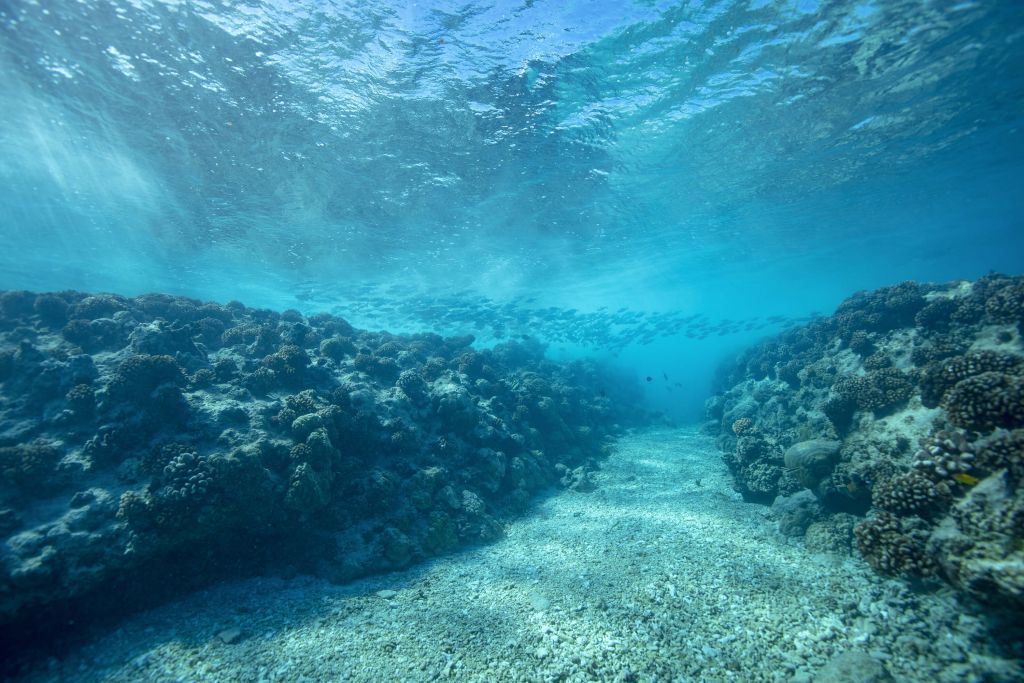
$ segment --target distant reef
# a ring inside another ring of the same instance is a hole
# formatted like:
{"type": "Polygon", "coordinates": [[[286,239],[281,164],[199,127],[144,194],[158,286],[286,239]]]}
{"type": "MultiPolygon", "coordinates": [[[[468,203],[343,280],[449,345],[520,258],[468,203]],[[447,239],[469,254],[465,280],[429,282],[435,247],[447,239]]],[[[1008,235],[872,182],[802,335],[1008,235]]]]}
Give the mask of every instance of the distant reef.
{"type": "Polygon", "coordinates": [[[157,293],[133,298],[107,294],[6,292],[0,294],[0,613],[0,638],[6,640],[142,603],[170,588],[194,587],[253,568],[313,572],[336,581],[403,567],[454,548],[499,537],[505,520],[525,510],[533,494],[552,486],[586,490],[594,486],[593,471],[617,431],[642,419],[635,383],[615,379],[594,362],[553,363],[537,341],[522,340],[474,350],[472,336],[445,338],[431,333],[402,336],[355,329],[341,317],[253,309],[236,302],[220,305],[157,293]]]}
{"type": "Polygon", "coordinates": [[[707,402],[708,430],[716,436],[738,490],[749,500],[771,503],[782,532],[803,537],[809,548],[842,553],[856,551],[878,572],[927,582],[942,579],[973,598],[1018,615],[1024,603],[1024,278],[993,274],[974,281],[943,284],[904,283],[851,296],[830,317],[819,319],[753,347],[719,372],[717,394],[707,402]]]}

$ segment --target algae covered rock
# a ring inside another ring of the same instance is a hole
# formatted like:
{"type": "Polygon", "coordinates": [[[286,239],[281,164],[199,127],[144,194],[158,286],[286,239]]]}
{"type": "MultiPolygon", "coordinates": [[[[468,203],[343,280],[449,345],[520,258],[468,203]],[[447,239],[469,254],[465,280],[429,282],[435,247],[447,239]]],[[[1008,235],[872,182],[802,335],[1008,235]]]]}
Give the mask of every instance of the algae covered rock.
{"type": "Polygon", "coordinates": [[[947,579],[979,600],[994,603],[1017,610],[1024,610],[1024,488],[1014,485],[1008,473],[1001,471],[980,482],[954,508],[951,515],[945,517],[928,539],[928,546],[932,556],[937,558],[939,568],[947,579]]]}
{"type": "Polygon", "coordinates": [[[788,470],[807,488],[814,489],[830,474],[838,461],[841,443],[837,441],[824,439],[814,439],[799,442],[787,449],[784,455],[784,462],[788,470]]]}
{"type": "Polygon", "coordinates": [[[298,441],[305,441],[308,436],[315,430],[323,427],[323,420],[321,416],[316,413],[310,413],[297,417],[291,424],[291,429],[295,439],[298,441]]]}
{"type": "Polygon", "coordinates": [[[789,496],[778,496],[772,506],[771,511],[778,524],[779,531],[784,535],[796,537],[803,536],[810,525],[818,519],[823,512],[817,499],[811,491],[806,489],[789,496]]]}

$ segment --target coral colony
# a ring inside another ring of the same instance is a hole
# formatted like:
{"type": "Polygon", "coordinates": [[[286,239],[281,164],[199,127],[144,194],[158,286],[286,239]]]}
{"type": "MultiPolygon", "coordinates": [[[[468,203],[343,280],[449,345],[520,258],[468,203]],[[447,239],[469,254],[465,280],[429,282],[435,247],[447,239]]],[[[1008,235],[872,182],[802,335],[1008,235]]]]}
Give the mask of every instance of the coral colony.
{"type": "Polygon", "coordinates": [[[851,545],[880,573],[910,578],[943,580],[976,599],[1014,610],[1024,609],[1024,360],[1020,342],[1024,328],[1024,278],[990,275],[971,283],[937,285],[909,282],[851,296],[829,317],[812,322],[748,350],[727,372],[716,395],[707,402],[708,429],[716,435],[738,489],[749,500],[775,504],[777,509],[804,509],[796,502],[810,502],[814,512],[795,527],[811,547],[827,549],[851,545]]]}

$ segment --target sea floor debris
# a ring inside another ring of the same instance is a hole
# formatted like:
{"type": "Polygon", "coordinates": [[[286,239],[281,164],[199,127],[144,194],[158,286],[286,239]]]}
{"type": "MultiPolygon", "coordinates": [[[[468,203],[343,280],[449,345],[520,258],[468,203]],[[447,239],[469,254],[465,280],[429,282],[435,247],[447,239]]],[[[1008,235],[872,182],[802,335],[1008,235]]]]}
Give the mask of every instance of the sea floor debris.
{"type": "Polygon", "coordinates": [[[597,477],[601,486],[592,493],[572,492],[546,499],[530,514],[509,525],[504,539],[429,561],[414,568],[341,586],[308,577],[257,579],[225,583],[128,619],[119,628],[24,675],[24,681],[244,680],[431,681],[839,681],[839,670],[850,668],[874,680],[939,683],[1024,680],[1017,663],[1004,658],[981,617],[964,610],[951,589],[919,594],[900,581],[880,577],[858,559],[808,552],[804,546],[779,534],[763,506],[744,502],[732,489],[729,473],[715,453],[713,440],[692,429],[638,431],[623,437],[597,477]]]}

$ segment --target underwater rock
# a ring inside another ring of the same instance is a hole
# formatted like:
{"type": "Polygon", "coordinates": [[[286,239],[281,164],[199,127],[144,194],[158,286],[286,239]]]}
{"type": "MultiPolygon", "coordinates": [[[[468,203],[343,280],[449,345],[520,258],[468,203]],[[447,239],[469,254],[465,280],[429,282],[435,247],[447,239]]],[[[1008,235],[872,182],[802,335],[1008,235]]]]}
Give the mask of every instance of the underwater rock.
{"type": "Polygon", "coordinates": [[[814,678],[815,683],[886,683],[893,680],[883,664],[866,653],[859,651],[845,651],[834,656],[824,665],[814,678]]]}
{"type": "Polygon", "coordinates": [[[223,643],[229,645],[236,644],[242,640],[243,632],[238,628],[229,628],[220,631],[216,635],[217,639],[223,643]]]}
{"type": "Polygon", "coordinates": [[[952,583],[981,601],[998,604],[1005,609],[1024,610],[1024,487],[1014,485],[1007,473],[1001,471],[980,482],[963,498],[935,529],[928,540],[929,553],[935,558],[942,573],[952,583]]]}
{"type": "Polygon", "coordinates": [[[570,469],[564,465],[559,464],[555,466],[556,472],[561,473],[560,482],[561,486],[578,492],[592,492],[598,488],[598,483],[594,473],[582,466],[572,469],[570,469]]]}
{"type": "Polygon", "coordinates": [[[803,485],[809,489],[815,489],[821,481],[831,473],[838,460],[841,443],[833,440],[819,439],[814,439],[797,443],[787,449],[784,455],[784,462],[787,468],[797,479],[803,485]]]}
{"type": "Polygon", "coordinates": [[[781,496],[777,497],[771,508],[772,515],[777,521],[780,533],[786,536],[798,537],[804,535],[810,525],[820,517],[822,509],[815,495],[810,490],[804,490],[788,496],[781,496]]]}
{"type": "Polygon", "coordinates": [[[805,547],[812,552],[829,553],[844,556],[849,555],[852,551],[854,536],[854,528],[858,519],[854,515],[843,513],[837,513],[820,520],[812,522],[807,528],[804,537],[805,547]]]}

